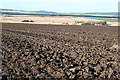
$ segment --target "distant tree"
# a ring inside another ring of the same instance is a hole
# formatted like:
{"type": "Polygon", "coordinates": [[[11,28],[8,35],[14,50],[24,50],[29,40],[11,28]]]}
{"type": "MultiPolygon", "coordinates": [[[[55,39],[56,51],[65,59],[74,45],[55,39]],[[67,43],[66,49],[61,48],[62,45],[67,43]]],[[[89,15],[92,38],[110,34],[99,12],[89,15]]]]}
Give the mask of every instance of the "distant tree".
{"type": "Polygon", "coordinates": [[[21,22],[33,22],[35,21],[29,20],[24,20],[21,22]]]}

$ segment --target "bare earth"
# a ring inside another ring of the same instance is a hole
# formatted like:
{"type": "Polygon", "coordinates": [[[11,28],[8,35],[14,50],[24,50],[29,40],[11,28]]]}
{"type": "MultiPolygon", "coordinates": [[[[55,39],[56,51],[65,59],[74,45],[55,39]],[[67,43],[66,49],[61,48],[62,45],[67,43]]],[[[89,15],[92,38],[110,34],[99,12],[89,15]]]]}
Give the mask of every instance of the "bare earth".
{"type": "MultiPolygon", "coordinates": [[[[118,49],[119,49],[118,44],[118,28],[116,27],[110,27],[106,26],[102,27],[98,26],[75,26],[67,25],[69,26],[59,25],[52,25],[30,24],[14,24],[10,23],[8,24],[3,24],[3,36],[2,40],[3,50],[3,65],[2,76],[4,79],[9,78],[18,78],[16,79],[24,78],[28,78],[33,79],[38,78],[49,79],[47,78],[72,79],[80,79],[85,80],[83,78],[89,79],[94,78],[108,78],[114,80],[119,80],[120,78],[119,72],[120,74],[119,65],[120,67],[119,54],[120,56],[118,49]]],[[[65,19],[60,18],[63,20],[65,19]]],[[[102,80],[104,79],[99,79],[102,80]]]]}

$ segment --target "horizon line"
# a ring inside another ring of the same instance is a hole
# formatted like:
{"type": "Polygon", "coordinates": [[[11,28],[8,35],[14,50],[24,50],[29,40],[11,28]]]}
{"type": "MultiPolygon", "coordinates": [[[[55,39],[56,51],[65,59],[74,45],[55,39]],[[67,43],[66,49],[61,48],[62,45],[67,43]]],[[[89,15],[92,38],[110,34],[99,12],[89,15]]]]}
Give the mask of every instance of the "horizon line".
{"type": "Polygon", "coordinates": [[[42,10],[44,9],[38,10],[26,10],[20,9],[7,8],[0,8],[0,10],[5,9],[7,10],[8,9],[8,10],[19,11],[31,12],[34,11],[32,12],[37,11],[42,11],[51,12],[60,13],[64,13],[69,14],[70,13],[74,14],[85,13],[118,13],[118,11],[111,11],[107,12],[103,11],[99,12],[61,12],[49,10],[42,10]]]}

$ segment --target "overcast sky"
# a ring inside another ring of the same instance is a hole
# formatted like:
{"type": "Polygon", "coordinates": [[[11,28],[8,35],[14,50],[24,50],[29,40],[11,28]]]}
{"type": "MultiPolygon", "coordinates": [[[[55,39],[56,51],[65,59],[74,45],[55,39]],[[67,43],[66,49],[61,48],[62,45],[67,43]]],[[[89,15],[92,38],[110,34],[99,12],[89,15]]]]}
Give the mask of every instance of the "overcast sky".
{"type": "Polygon", "coordinates": [[[119,0],[0,0],[0,7],[4,9],[18,9],[20,10],[35,11],[43,10],[52,11],[66,13],[76,13],[91,12],[117,12],[118,8],[118,4],[119,0]]]}

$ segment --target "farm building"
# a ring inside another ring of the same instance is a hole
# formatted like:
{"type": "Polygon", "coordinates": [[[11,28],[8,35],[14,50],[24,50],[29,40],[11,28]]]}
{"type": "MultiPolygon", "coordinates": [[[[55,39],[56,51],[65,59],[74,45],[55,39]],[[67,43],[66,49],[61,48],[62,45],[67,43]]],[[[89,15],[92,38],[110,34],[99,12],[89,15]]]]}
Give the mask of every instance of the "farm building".
{"type": "Polygon", "coordinates": [[[103,26],[108,26],[107,22],[106,21],[102,21],[94,22],[91,21],[87,22],[81,24],[83,25],[90,25],[103,26]]]}
{"type": "Polygon", "coordinates": [[[100,26],[106,26],[107,24],[107,22],[105,21],[99,21],[101,22],[96,22],[95,25],[100,26]]]}
{"type": "Polygon", "coordinates": [[[85,23],[85,21],[75,21],[76,24],[81,23],[85,23]]]}
{"type": "Polygon", "coordinates": [[[62,23],[62,25],[69,25],[69,23],[62,23]]]}
{"type": "Polygon", "coordinates": [[[77,25],[81,25],[86,22],[84,21],[75,21],[75,24],[77,25]]]}

